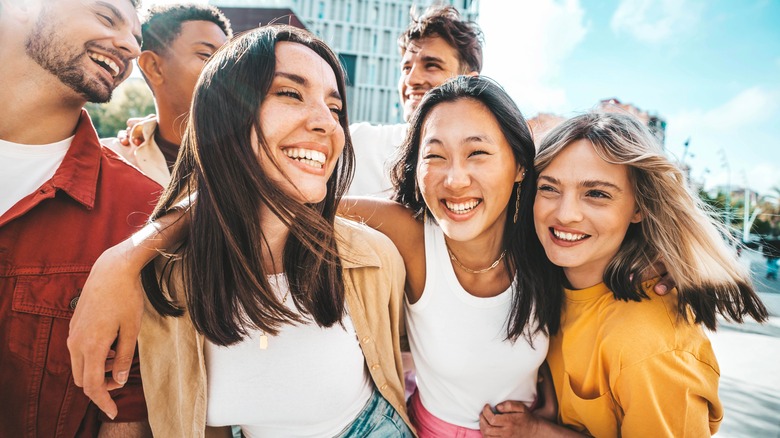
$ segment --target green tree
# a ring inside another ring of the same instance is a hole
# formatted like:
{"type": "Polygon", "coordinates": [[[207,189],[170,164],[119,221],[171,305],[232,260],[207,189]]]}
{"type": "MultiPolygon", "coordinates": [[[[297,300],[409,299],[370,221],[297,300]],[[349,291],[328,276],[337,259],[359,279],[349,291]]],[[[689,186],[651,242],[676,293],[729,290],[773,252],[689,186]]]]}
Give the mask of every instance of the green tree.
{"type": "Polygon", "coordinates": [[[154,100],[151,92],[142,78],[129,78],[114,91],[112,100],[104,104],[89,103],[85,106],[101,138],[116,136],[117,132],[126,128],[127,119],[133,117],[142,117],[155,112],[154,100]]]}

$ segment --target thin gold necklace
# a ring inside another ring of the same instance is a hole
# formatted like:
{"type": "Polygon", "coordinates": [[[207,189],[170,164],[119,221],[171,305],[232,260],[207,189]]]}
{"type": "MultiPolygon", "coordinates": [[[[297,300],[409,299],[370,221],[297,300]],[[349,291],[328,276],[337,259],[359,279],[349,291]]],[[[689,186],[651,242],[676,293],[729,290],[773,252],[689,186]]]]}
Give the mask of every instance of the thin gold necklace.
{"type": "MultiPolygon", "coordinates": [[[[261,330],[260,333],[259,345],[260,349],[264,350],[268,348],[268,337],[265,333],[265,332],[261,330]]],[[[283,295],[282,305],[285,305],[288,296],[290,291],[289,286],[287,291],[286,291],[284,297],[283,295]]]]}
{"type": "Polygon", "coordinates": [[[447,245],[447,250],[452,261],[465,271],[472,274],[480,274],[485,273],[491,270],[496,268],[501,261],[505,256],[507,250],[503,250],[498,259],[493,262],[489,267],[483,269],[477,270],[473,270],[463,265],[456,257],[447,245]]]}

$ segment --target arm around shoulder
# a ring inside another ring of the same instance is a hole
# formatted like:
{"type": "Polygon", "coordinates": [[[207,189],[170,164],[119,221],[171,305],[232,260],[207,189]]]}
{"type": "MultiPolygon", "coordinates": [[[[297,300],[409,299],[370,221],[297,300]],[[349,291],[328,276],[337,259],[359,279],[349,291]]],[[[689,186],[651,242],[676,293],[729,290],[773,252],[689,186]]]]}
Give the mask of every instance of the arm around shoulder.
{"type": "Polygon", "coordinates": [[[140,232],[104,252],[96,261],[83,288],[71,322],[67,343],[70,353],[73,374],[76,385],[84,388],[84,393],[104,412],[111,418],[116,417],[118,410],[108,391],[121,387],[127,382],[134,354],[144,308],[144,294],[140,279],[141,269],[162,250],[171,247],[185,233],[184,220],[169,228],[164,227],[176,218],[165,217],[161,226],[153,224],[148,225],[140,232]],[[107,368],[106,363],[112,344],[116,341],[116,350],[112,366],[107,368]],[[104,377],[107,371],[112,371],[112,377],[104,377]]]}
{"type": "Polygon", "coordinates": [[[417,250],[423,233],[423,224],[414,217],[411,211],[399,203],[386,199],[375,197],[347,197],[342,200],[339,206],[339,214],[348,219],[363,223],[389,237],[400,253],[406,261],[409,252],[417,250]]]}

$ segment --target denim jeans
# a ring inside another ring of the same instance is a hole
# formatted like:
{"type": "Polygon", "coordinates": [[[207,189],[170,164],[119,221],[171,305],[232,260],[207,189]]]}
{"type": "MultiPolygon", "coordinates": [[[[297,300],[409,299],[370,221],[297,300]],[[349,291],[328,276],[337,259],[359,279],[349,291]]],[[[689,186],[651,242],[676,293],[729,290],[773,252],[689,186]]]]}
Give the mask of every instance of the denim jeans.
{"type": "Polygon", "coordinates": [[[373,394],[362,410],[354,421],[335,437],[338,438],[361,438],[365,437],[380,438],[413,438],[413,435],[409,428],[397,412],[381,395],[378,391],[374,390],[373,394]]]}

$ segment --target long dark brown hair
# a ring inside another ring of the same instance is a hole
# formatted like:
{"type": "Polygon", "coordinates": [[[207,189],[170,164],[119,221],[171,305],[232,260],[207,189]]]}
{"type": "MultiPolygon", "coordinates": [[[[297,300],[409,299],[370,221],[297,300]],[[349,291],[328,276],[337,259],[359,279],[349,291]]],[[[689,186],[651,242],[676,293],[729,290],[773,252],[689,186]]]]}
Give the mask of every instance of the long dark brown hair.
{"type": "Polygon", "coordinates": [[[492,112],[512,150],[516,162],[524,168],[526,173],[522,181],[514,184],[512,193],[507,204],[507,214],[502,243],[507,252],[506,259],[509,275],[516,279],[512,295],[512,308],[507,321],[507,338],[513,341],[523,334],[530,340],[532,334],[538,332],[553,334],[558,330],[563,290],[559,288],[557,293],[548,293],[548,284],[562,285],[559,273],[560,269],[548,261],[541,245],[536,238],[533,222],[533,203],[535,195],[537,174],[534,169],[535,146],[527,123],[514,102],[502,87],[492,80],[483,76],[458,76],[427,93],[412,117],[408,131],[397,160],[392,167],[391,177],[394,187],[393,199],[416,213],[417,219],[423,219],[427,210],[425,202],[419,194],[416,181],[419,151],[423,127],[427,115],[439,104],[468,99],[479,102],[492,112]],[[520,191],[518,221],[513,220],[519,184],[520,191]]]}
{"type": "Polygon", "coordinates": [[[340,322],[345,311],[341,263],[337,253],[334,223],[338,202],[349,186],[353,173],[354,157],[348,126],[344,74],[337,58],[324,42],[305,31],[290,26],[274,25],[253,30],[231,41],[214,54],[204,68],[195,90],[187,128],[171,182],[152,214],[151,221],[177,208],[183,199],[192,201],[186,209],[190,222],[187,238],[161,270],[149,265],[143,272],[143,283],[150,302],[161,315],[182,316],[181,292],[195,328],[217,345],[228,345],[242,340],[253,327],[274,335],[284,323],[302,322],[302,317],[287,309],[270,286],[264,266],[270,262],[261,250],[268,245],[265,232],[260,226],[260,208],[262,204],[289,227],[290,233],[285,245],[282,264],[290,286],[290,295],[298,309],[321,326],[328,327],[340,322]],[[341,125],[345,134],[344,150],[327,184],[327,196],[317,204],[303,204],[286,194],[263,171],[250,141],[253,131],[258,139],[260,153],[271,154],[263,135],[262,119],[258,123],[259,109],[272,83],[276,65],[275,46],[280,41],[294,42],[310,48],[326,61],[335,73],[342,102],[341,125]],[[184,291],[172,287],[180,279],[184,291]]]}

